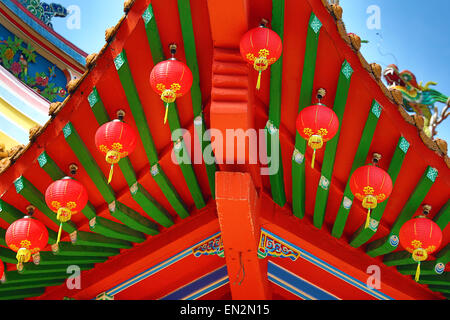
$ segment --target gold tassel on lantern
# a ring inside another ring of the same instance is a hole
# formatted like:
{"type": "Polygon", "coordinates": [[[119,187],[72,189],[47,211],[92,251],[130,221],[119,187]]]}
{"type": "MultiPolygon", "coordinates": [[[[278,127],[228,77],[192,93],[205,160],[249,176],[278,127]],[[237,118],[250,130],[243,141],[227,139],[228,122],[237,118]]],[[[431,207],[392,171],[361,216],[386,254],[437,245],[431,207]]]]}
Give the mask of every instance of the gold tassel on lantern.
{"type": "Polygon", "coordinates": [[[365,229],[367,229],[369,227],[370,223],[371,216],[370,218],[371,213],[371,209],[369,207],[368,211],[365,225],[365,229]]]}
{"type": "Polygon", "coordinates": [[[416,271],[415,277],[415,281],[417,282],[419,281],[420,273],[420,267],[421,263],[419,260],[418,265],[416,271]]]}
{"type": "Polygon", "coordinates": [[[167,122],[168,114],[169,107],[169,103],[166,103],[165,107],[165,111],[164,124],[168,123],[167,122]]]}
{"type": "Polygon", "coordinates": [[[29,249],[25,248],[20,248],[17,253],[16,258],[18,260],[17,267],[18,270],[22,270],[23,263],[24,263],[28,262],[31,258],[31,252],[29,249]]]}
{"type": "Polygon", "coordinates": [[[311,164],[311,168],[313,168],[314,170],[316,154],[316,150],[322,148],[323,146],[323,139],[321,135],[311,135],[308,141],[308,145],[313,149],[313,154],[311,164]]]}
{"type": "Polygon", "coordinates": [[[375,209],[377,206],[377,198],[373,195],[369,194],[363,199],[362,204],[363,208],[368,209],[367,217],[366,218],[365,229],[369,228],[370,224],[371,216],[371,210],[375,209]]]}
{"type": "Polygon", "coordinates": [[[112,180],[114,170],[114,164],[117,164],[120,160],[120,152],[119,152],[115,150],[109,150],[106,155],[106,162],[110,164],[111,164],[110,170],[108,178],[108,184],[110,184],[112,180]]]}
{"type": "Polygon", "coordinates": [[[62,207],[58,209],[57,214],[57,218],[59,222],[60,220],[60,225],[58,233],[57,240],[56,244],[59,244],[61,238],[62,228],[62,224],[70,220],[71,218],[72,213],[69,209],[62,207]]]}

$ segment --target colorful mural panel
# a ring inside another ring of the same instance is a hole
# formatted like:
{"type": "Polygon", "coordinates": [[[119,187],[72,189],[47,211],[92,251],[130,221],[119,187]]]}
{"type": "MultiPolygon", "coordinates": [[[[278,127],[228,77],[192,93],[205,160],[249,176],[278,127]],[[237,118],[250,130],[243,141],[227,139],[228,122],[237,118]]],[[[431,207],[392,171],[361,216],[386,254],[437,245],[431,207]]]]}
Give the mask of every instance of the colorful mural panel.
{"type": "Polygon", "coordinates": [[[66,89],[67,79],[63,71],[58,68],[46,59],[38,54],[32,46],[21,39],[17,37],[5,28],[0,25],[0,65],[9,71],[32,89],[51,102],[63,101],[67,95],[66,89]]]}

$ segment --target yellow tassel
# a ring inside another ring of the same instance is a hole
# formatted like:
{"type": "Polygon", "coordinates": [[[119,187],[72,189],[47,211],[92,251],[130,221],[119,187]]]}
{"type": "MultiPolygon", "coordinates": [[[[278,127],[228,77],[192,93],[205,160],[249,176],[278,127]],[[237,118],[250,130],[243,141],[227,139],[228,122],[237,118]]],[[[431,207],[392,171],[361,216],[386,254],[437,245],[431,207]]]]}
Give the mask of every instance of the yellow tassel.
{"type": "Polygon", "coordinates": [[[113,171],[113,169],[114,165],[112,164],[111,166],[109,175],[108,179],[108,183],[109,185],[112,180],[113,174],[114,169],[113,171]]]}
{"type": "Polygon", "coordinates": [[[164,120],[164,124],[168,123],[167,122],[168,114],[169,104],[166,104],[165,116],[164,120]]]}
{"type": "Polygon", "coordinates": [[[420,273],[420,262],[419,260],[415,276],[415,281],[417,282],[419,281],[420,273]]]}
{"type": "Polygon", "coordinates": [[[313,155],[312,157],[311,168],[314,169],[315,161],[316,153],[316,149],[314,149],[313,155]]]}
{"type": "Polygon", "coordinates": [[[256,89],[259,90],[260,88],[261,79],[262,71],[259,71],[258,79],[257,80],[256,89]]]}
{"type": "Polygon", "coordinates": [[[62,227],[62,223],[61,221],[58,233],[57,241],[56,244],[59,244],[61,237],[62,227]]]}
{"type": "Polygon", "coordinates": [[[370,218],[371,210],[369,207],[368,211],[365,225],[365,229],[367,229],[369,227],[370,223],[370,218]]]}

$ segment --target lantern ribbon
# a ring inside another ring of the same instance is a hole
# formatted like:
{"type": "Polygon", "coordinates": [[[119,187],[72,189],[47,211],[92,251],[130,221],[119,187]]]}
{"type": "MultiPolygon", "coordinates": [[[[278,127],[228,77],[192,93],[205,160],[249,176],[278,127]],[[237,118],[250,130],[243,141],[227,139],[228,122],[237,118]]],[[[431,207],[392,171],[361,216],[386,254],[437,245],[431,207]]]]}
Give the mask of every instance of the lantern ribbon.
{"type": "Polygon", "coordinates": [[[168,114],[169,107],[169,103],[166,103],[165,106],[165,110],[166,108],[165,113],[164,124],[168,123],[167,122],[168,114]]]}
{"type": "Polygon", "coordinates": [[[420,267],[421,263],[422,262],[418,261],[418,265],[416,271],[415,277],[415,281],[417,282],[419,281],[420,273],[420,267]]]}
{"type": "Polygon", "coordinates": [[[313,153],[311,165],[311,168],[314,169],[315,164],[316,150],[317,149],[312,149],[314,150],[313,153]]]}
{"type": "Polygon", "coordinates": [[[365,229],[367,229],[368,228],[370,224],[371,214],[371,208],[369,208],[368,211],[365,225],[365,229]]]}
{"type": "Polygon", "coordinates": [[[108,184],[110,184],[112,180],[114,169],[114,164],[111,164],[110,170],[108,178],[108,184]]]}
{"type": "Polygon", "coordinates": [[[259,90],[260,90],[260,86],[261,82],[262,71],[259,71],[258,77],[257,80],[256,89],[259,90]]]}
{"type": "Polygon", "coordinates": [[[60,226],[58,232],[57,240],[56,244],[59,244],[61,238],[62,228],[62,222],[60,222],[60,226]]]}

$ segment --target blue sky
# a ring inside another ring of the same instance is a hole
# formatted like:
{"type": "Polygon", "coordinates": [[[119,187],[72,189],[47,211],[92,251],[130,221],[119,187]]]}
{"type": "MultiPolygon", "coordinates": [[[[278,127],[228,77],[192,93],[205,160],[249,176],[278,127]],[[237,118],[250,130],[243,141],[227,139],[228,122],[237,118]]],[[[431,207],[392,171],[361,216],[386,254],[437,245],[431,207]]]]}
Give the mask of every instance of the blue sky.
{"type": "MultiPolygon", "coordinates": [[[[392,63],[396,63],[400,70],[408,69],[416,75],[418,82],[434,81],[438,83],[435,89],[450,97],[450,35],[450,25],[448,21],[448,15],[450,11],[450,1],[445,0],[370,0],[339,0],[343,10],[343,19],[348,32],[356,33],[363,39],[370,42],[362,45],[361,51],[368,62],[375,62],[380,64],[383,68],[392,63]],[[373,14],[379,9],[379,26],[366,23],[375,22],[373,14]]],[[[123,14],[123,0],[57,0],[68,9],[72,4],[80,8],[79,29],[69,28],[70,22],[75,21],[73,17],[62,19],[54,18],[53,23],[56,31],[88,53],[98,52],[105,44],[104,33],[107,28],[114,26],[123,14]]],[[[450,141],[450,119],[447,119],[438,129],[438,137],[450,141]]],[[[438,103],[440,111],[443,105],[438,103]]]]}

